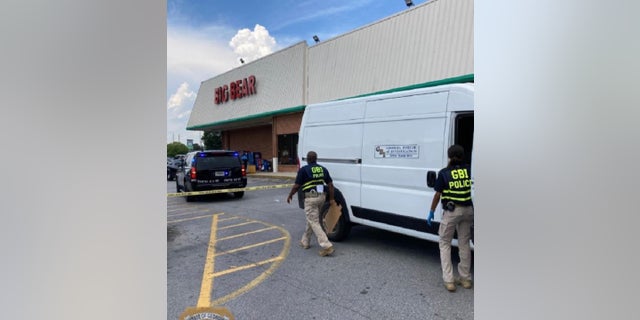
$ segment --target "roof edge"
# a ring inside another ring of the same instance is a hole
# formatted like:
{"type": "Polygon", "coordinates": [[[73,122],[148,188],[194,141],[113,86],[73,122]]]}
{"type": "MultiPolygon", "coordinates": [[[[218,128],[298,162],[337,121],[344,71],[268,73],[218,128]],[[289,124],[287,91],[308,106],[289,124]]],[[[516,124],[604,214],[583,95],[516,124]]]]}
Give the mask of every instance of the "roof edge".
{"type": "Polygon", "coordinates": [[[202,130],[206,128],[214,126],[219,126],[234,123],[248,121],[268,117],[285,114],[302,111],[306,108],[306,105],[301,105],[292,107],[279,110],[266,112],[248,116],[215,122],[200,125],[196,125],[185,128],[188,130],[202,130]]]}
{"type": "MultiPolygon", "coordinates": [[[[359,95],[353,96],[332,100],[330,101],[335,101],[381,94],[404,91],[421,88],[431,87],[448,84],[465,83],[474,82],[474,74],[468,74],[464,75],[433,81],[406,86],[359,95]]],[[[253,120],[296,112],[304,111],[307,105],[300,105],[298,106],[292,107],[279,110],[266,112],[248,116],[231,119],[215,122],[187,127],[186,130],[203,130],[206,128],[253,120]]]]}

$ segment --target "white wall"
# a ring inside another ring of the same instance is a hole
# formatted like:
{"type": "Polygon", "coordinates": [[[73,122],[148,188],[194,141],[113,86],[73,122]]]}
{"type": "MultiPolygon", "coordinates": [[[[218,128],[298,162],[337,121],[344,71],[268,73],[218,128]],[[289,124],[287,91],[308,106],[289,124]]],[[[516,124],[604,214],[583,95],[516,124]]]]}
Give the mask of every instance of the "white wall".
{"type": "Polygon", "coordinates": [[[433,0],[380,21],[310,47],[308,51],[308,103],[321,102],[447,78],[473,73],[473,0],[433,0]]]}
{"type": "Polygon", "coordinates": [[[305,41],[234,69],[226,73],[202,82],[187,127],[202,125],[217,122],[231,120],[279,110],[283,108],[299,106],[304,104],[304,62],[307,46],[305,41]],[[220,104],[214,104],[215,89],[231,82],[249,77],[253,74],[256,78],[256,94],[220,104]]]}

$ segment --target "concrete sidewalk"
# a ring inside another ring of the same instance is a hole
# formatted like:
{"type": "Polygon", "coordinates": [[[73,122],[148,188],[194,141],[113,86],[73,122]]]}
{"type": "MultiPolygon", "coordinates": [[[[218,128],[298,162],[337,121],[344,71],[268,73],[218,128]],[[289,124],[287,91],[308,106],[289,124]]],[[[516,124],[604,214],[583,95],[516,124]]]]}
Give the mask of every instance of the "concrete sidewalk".
{"type": "Polygon", "coordinates": [[[258,178],[275,178],[288,179],[295,180],[296,174],[298,173],[294,172],[256,172],[254,173],[249,173],[248,172],[247,177],[258,178]]]}

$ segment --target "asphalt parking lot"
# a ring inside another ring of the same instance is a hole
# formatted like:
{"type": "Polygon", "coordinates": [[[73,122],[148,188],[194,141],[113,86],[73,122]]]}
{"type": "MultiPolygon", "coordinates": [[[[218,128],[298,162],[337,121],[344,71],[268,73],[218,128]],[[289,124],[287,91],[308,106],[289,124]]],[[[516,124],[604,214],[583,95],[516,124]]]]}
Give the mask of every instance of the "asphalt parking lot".
{"type": "MultiPolygon", "coordinates": [[[[437,244],[362,226],[354,227],[350,235],[345,241],[334,243],[336,251],[331,257],[319,257],[317,244],[313,240],[311,249],[305,250],[296,245],[305,227],[304,214],[295,201],[287,205],[286,198],[289,188],[276,188],[247,192],[241,200],[225,195],[213,195],[188,203],[181,197],[167,197],[167,245],[168,319],[178,319],[187,308],[220,306],[226,308],[238,319],[259,319],[263,318],[294,319],[473,319],[473,290],[460,288],[454,293],[447,292],[442,285],[437,244]]],[[[250,176],[248,187],[292,184],[290,177],[266,176],[250,176]]],[[[168,181],[167,193],[175,192],[175,185],[168,181]]]]}

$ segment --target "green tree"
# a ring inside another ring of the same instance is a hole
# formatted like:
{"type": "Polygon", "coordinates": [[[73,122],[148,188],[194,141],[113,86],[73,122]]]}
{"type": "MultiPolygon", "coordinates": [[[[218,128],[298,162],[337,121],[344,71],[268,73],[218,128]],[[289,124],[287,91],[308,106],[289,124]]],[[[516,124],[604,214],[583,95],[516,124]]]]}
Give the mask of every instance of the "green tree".
{"type": "Polygon", "coordinates": [[[209,150],[222,149],[222,146],[221,135],[219,131],[209,131],[205,132],[202,139],[204,142],[205,149],[209,150]]]}
{"type": "Polygon", "coordinates": [[[185,154],[189,151],[188,147],[184,144],[180,142],[173,142],[168,144],[167,145],[167,157],[173,157],[176,155],[181,154],[185,154]]]}
{"type": "Polygon", "coordinates": [[[204,150],[200,144],[196,143],[194,143],[193,146],[193,151],[200,151],[204,150]]]}

